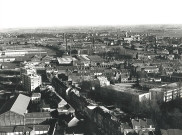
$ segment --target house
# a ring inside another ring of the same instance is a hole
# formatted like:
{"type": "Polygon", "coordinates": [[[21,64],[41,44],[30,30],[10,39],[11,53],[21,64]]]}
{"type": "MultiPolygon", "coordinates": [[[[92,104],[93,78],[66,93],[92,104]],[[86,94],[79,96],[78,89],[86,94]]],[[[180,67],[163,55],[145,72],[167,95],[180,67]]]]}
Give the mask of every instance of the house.
{"type": "Polygon", "coordinates": [[[43,58],[39,55],[36,55],[32,56],[30,61],[32,62],[36,62],[37,63],[41,62],[41,58],[43,58]]]}
{"type": "Polygon", "coordinates": [[[132,119],[131,121],[133,128],[137,133],[141,130],[144,131],[155,131],[155,127],[153,121],[150,119],[132,119]]]}
{"type": "Polygon", "coordinates": [[[22,94],[20,94],[17,96],[12,98],[5,103],[0,110],[0,127],[3,126],[21,125],[23,125],[26,123],[24,121],[25,113],[27,113],[27,108],[29,104],[30,100],[30,97],[26,96],[22,94]]]}
{"type": "Polygon", "coordinates": [[[53,59],[53,57],[48,55],[46,55],[42,57],[41,60],[43,62],[46,64],[49,64],[53,59]]]}
{"type": "Polygon", "coordinates": [[[121,76],[121,81],[122,83],[127,82],[128,82],[129,77],[130,77],[128,73],[122,73],[121,76]]]}

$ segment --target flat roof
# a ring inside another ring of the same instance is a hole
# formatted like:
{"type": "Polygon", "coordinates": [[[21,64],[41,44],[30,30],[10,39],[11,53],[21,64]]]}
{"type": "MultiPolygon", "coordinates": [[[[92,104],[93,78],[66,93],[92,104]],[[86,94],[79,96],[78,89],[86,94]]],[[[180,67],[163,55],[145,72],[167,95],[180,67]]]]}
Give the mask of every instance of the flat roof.
{"type": "MultiPolygon", "coordinates": [[[[166,84],[159,87],[150,89],[152,91],[157,91],[164,92],[170,90],[179,88],[180,84],[179,86],[179,83],[169,83],[171,84],[166,84]]],[[[182,86],[181,85],[181,87],[182,87],[182,86]]]]}
{"type": "Polygon", "coordinates": [[[109,88],[115,90],[115,91],[119,91],[127,93],[138,94],[139,95],[140,94],[149,93],[146,91],[144,91],[136,89],[137,88],[132,88],[132,87],[134,83],[118,83],[114,85],[105,86],[102,88],[109,88]]]}

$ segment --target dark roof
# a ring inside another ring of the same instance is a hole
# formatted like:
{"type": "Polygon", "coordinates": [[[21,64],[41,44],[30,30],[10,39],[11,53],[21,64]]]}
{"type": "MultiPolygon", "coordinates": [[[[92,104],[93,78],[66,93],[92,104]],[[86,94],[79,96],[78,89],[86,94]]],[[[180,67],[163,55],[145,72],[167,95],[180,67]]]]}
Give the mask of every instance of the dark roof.
{"type": "Polygon", "coordinates": [[[153,121],[150,119],[146,119],[147,125],[154,125],[153,121]]]}
{"type": "Polygon", "coordinates": [[[139,120],[136,120],[132,119],[132,123],[133,127],[138,126],[140,126],[139,120]]]}
{"type": "Polygon", "coordinates": [[[0,114],[4,113],[8,111],[11,111],[18,114],[23,115],[24,115],[25,111],[26,112],[28,105],[30,101],[30,97],[28,97],[22,94],[20,94],[16,97],[14,97],[6,102],[2,107],[0,110],[0,114]]]}
{"type": "Polygon", "coordinates": [[[173,73],[171,76],[171,77],[182,78],[182,73],[173,73]]]}
{"type": "Polygon", "coordinates": [[[104,61],[100,56],[96,55],[90,55],[92,56],[87,56],[91,61],[98,62],[103,62],[104,61]]]}
{"type": "Polygon", "coordinates": [[[139,119],[139,122],[140,126],[144,127],[148,126],[147,125],[146,121],[145,121],[141,119],[139,119]]]}

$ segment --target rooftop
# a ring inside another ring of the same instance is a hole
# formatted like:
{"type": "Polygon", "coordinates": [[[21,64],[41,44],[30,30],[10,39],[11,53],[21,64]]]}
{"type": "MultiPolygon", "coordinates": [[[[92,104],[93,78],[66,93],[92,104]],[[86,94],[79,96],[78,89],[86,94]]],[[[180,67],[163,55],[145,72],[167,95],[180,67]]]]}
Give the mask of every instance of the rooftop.
{"type": "Polygon", "coordinates": [[[32,97],[41,97],[41,93],[32,93],[32,97]]]}
{"type": "Polygon", "coordinates": [[[57,59],[59,64],[60,63],[61,65],[61,63],[65,64],[64,63],[68,64],[66,63],[71,63],[71,62],[76,60],[76,59],[69,56],[60,58],[58,57],[57,59]]]}
{"type": "Polygon", "coordinates": [[[135,120],[137,119],[132,119],[132,123],[133,127],[138,126],[144,127],[148,128],[150,125],[154,125],[153,121],[150,119],[143,119],[135,120]]]}
{"type": "MultiPolygon", "coordinates": [[[[159,87],[150,89],[150,90],[154,91],[158,91],[163,92],[173,89],[176,89],[180,87],[180,83],[169,83],[171,84],[166,84],[159,87]]],[[[182,86],[181,85],[181,87],[182,87],[182,86]]]]}
{"type": "Polygon", "coordinates": [[[33,113],[29,113],[25,114],[25,118],[27,119],[28,118],[33,118],[31,119],[38,118],[51,118],[50,112],[31,112],[33,113]]]}
{"type": "Polygon", "coordinates": [[[148,93],[145,91],[139,90],[135,88],[132,88],[132,87],[134,83],[118,83],[114,85],[105,86],[102,88],[114,89],[112,90],[119,91],[129,93],[140,95],[141,94],[148,93]]]}
{"type": "Polygon", "coordinates": [[[11,111],[18,114],[23,115],[25,114],[30,101],[30,97],[26,96],[22,94],[20,94],[16,97],[14,97],[9,100],[4,104],[0,110],[0,114],[4,113],[8,111],[11,111]]]}
{"type": "Polygon", "coordinates": [[[96,55],[90,55],[92,56],[87,56],[91,61],[98,62],[103,62],[104,61],[100,56],[96,55]]]}

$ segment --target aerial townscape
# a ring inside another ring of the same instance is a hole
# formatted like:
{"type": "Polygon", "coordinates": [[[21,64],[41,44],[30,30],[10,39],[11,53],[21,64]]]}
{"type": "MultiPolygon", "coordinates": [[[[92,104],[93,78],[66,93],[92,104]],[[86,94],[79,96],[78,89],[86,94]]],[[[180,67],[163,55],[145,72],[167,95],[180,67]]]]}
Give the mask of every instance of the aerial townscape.
{"type": "Polygon", "coordinates": [[[132,26],[100,26],[53,28],[25,29],[10,29],[0,32],[0,135],[182,135],[182,25],[134,25],[132,26]]]}

